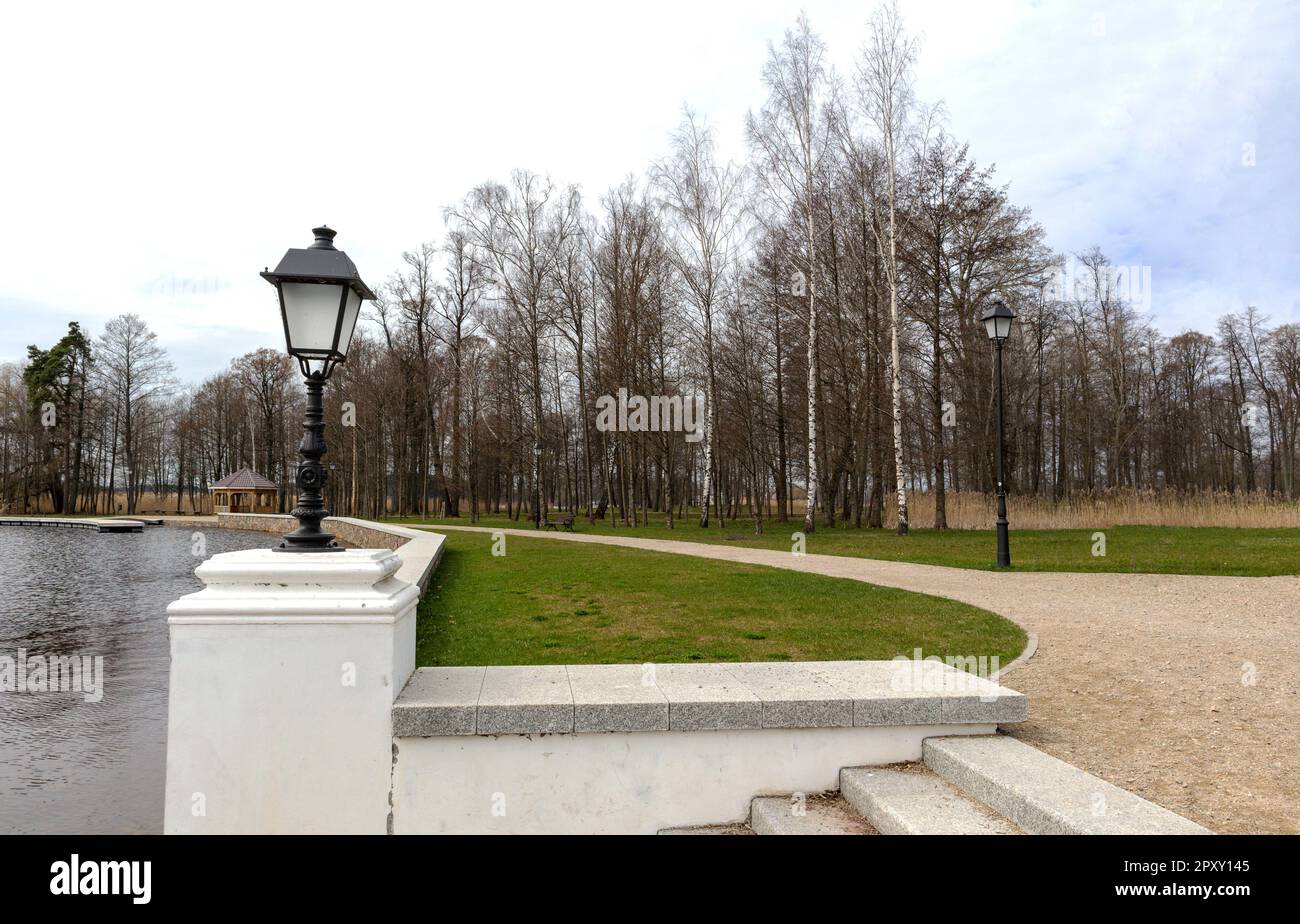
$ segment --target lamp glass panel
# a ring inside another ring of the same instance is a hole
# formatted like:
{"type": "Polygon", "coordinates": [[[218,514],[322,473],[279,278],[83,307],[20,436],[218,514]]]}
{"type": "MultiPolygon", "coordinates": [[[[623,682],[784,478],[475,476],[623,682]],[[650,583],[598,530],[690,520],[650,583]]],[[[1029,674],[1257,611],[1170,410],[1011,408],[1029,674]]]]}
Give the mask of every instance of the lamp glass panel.
{"type": "Polygon", "coordinates": [[[996,324],[996,318],[987,318],[984,322],[987,334],[990,339],[997,339],[996,324]]]}
{"type": "Polygon", "coordinates": [[[1007,317],[999,317],[996,319],[997,331],[997,339],[1006,339],[1009,335],[1013,318],[1007,317]]]}
{"type": "Polygon", "coordinates": [[[343,314],[343,318],[339,337],[338,352],[346,357],[359,313],[361,302],[361,296],[349,287],[343,314]]]}
{"type": "Polygon", "coordinates": [[[291,283],[282,283],[283,301],[288,333],[288,349],[290,353],[328,353],[332,350],[335,330],[338,321],[341,292],[339,284],[291,283]]]}

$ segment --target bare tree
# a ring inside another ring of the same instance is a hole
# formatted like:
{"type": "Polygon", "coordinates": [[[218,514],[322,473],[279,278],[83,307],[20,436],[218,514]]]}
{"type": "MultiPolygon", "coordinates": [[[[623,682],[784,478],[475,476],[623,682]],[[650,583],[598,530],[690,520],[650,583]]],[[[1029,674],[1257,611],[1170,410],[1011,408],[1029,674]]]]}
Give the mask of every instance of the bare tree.
{"type": "Polygon", "coordinates": [[[96,375],[119,414],[119,435],[127,472],[126,487],[126,513],[133,514],[141,476],[137,468],[137,437],[142,423],[161,410],[158,402],[172,387],[173,365],[157,342],[157,337],[136,314],[123,314],[109,320],[96,343],[96,375]]]}
{"type": "Polygon", "coordinates": [[[555,286],[562,304],[557,327],[568,341],[574,357],[574,371],[578,388],[577,412],[579,419],[578,433],[581,440],[581,454],[584,472],[583,482],[586,498],[588,522],[595,522],[595,512],[593,494],[587,352],[587,331],[596,313],[596,276],[593,252],[594,233],[586,216],[579,216],[575,233],[568,238],[557,266],[555,286]]]}
{"type": "Polygon", "coordinates": [[[520,337],[515,346],[524,352],[530,376],[533,438],[531,471],[532,517],[538,528],[544,517],[542,475],[544,443],[543,426],[542,341],[553,329],[553,302],[551,296],[554,269],[561,258],[566,240],[574,233],[576,224],[575,191],[557,197],[553,182],[528,171],[514,171],[509,186],[489,182],[474,189],[463,206],[449,213],[473,240],[485,271],[489,276],[520,337]]]}
{"type": "Polygon", "coordinates": [[[451,361],[451,471],[447,516],[460,516],[460,501],[463,486],[461,470],[464,438],[465,341],[477,333],[479,302],[487,285],[482,264],[476,257],[469,234],[461,227],[453,227],[448,233],[442,248],[445,264],[442,284],[438,286],[436,308],[439,317],[434,332],[447,348],[451,361]]]}
{"type": "Polygon", "coordinates": [[[714,341],[715,315],[725,294],[724,285],[735,258],[736,233],[741,217],[742,173],[732,164],[718,164],[712,132],[687,106],[681,123],[672,136],[672,155],[652,168],[652,176],[661,204],[673,219],[668,226],[668,254],[688,297],[699,316],[706,379],[709,393],[704,438],[704,484],[699,525],[707,528],[713,487],[714,442],[717,430],[718,385],[714,341]]]}
{"type": "MultiPolygon", "coordinates": [[[[263,456],[261,471],[268,477],[276,478],[277,418],[283,423],[289,388],[295,381],[295,367],[289,356],[282,351],[263,348],[241,356],[232,362],[231,369],[237,383],[251,399],[260,416],[263,456]]],[[[286,496],[284,471],[280,471],[278,480],[280,484],[279,499],[281,510],[286,496]]],[[[259,467],[255,458],[253,467],[259,467]]]]}

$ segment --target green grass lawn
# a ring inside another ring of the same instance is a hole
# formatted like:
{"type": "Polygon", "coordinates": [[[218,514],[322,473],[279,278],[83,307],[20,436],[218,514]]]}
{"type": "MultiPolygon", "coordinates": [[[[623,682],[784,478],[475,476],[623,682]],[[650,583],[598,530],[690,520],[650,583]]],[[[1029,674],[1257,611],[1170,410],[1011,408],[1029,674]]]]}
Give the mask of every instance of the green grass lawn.
{"type": "MultiPolygon", "coordinates": [[[[1012,567],[1027,571],[1126,572],[1260,576],[1300,574],[1300,529],[1195,528],[1126,526],[1105,528],[1105,556],[1094,555],[1094,529],[1011,530],[1012,567]]],[[[951,530],[913,529],[908,537],[898,537],[891,531],[819,526],[807,539],[806,552],[993,570],[995,566],[995,533],[991,530],[951,530]]],[[[700,529],[696,518],[680,522],[670,531],[659,521],[643,527],[612,528],[607,521],[589,525],[581,514],[575,521],[575,531],[789,550],[793,531],[801,528],[801,521],[764,521],[765,535],[755,537],[751,521],[737,521],[721,528],[700,529]]],[[[484,517],[476,525],[463,517],[447,520],[406,518],[399,522],[531,528],[531,521],[484,517]]]]}
{"type": "Polygon", "coordinates": [[[950,600],[819,575],[612,547],[508,536],[505,556],[493,556],[490,535],[450,532],[442,561],[419,608],[417,662],[421,665],[619,663],[721,661],[888,659],[921,648],[924,656],[997,656],[1005,666],[1024,649],[1025,633],[1014,624],[990,612],[950,600]]]}

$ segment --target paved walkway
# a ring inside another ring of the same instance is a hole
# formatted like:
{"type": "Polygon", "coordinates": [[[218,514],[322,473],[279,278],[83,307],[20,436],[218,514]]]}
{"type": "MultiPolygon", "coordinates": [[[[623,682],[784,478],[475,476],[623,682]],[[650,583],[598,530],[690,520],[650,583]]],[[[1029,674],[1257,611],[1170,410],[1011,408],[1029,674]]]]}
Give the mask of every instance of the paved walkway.
{"type": "MultiPolygon", "coordinates": [[[[506,529],[507,535],[612,545],[783,568],[857,580],[956,599],[1005,615],[1039,638],[1037,653],[1017,666],[1006,682],[1029,697],[1031,721],[1008,728],[1013,736],[1222,833],[1300,832],[1300,577],[1254,578],[1129,574],[992,572],[826,555],[794,556],[788,552],[645,538],[506,529]]],[[[495,531],[484,527],[435,526],[433,531],[495,531]]]]}

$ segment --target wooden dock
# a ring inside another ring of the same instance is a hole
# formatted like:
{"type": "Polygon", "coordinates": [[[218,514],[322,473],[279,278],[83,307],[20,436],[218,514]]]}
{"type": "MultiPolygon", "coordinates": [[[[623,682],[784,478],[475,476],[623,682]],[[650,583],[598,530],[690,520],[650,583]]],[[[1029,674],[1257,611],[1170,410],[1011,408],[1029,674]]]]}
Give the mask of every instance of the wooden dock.
{"type": "Polygon", "coordinates": [[[34,516],[29,517],[0,516],[0,526],[42,526],[46,527],[92,529],[102,533],[141,533],[147,522],[141,519],[121,518],[75,518],[34,516]]]}

